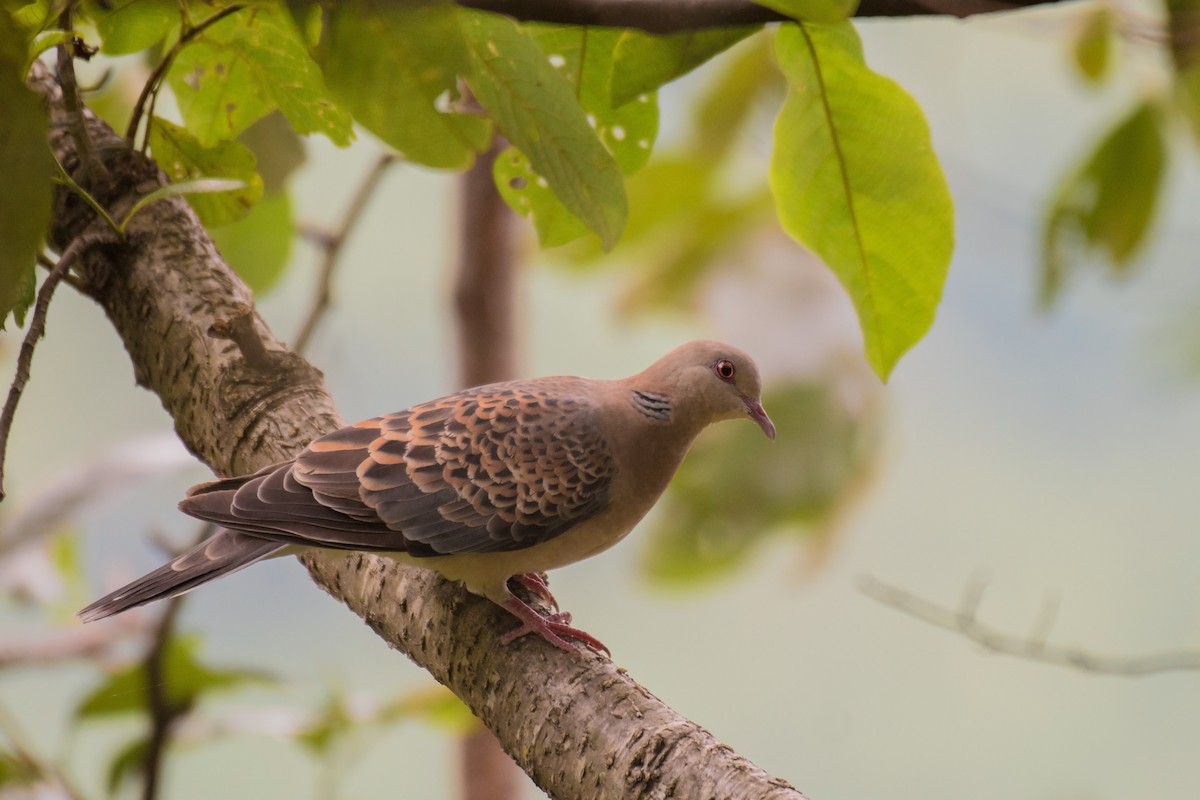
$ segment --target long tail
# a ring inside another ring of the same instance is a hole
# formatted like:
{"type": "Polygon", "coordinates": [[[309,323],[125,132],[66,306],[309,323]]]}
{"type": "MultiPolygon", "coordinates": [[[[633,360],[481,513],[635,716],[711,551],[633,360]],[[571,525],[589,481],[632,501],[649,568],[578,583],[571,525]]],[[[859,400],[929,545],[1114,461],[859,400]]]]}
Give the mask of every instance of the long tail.
{"type": "Polygon", "coordinates": [[[77,616],[85,623],[101,619],[157,600],[170,598],[189,591],[204,583],[232,573],[276,553],[288,545],[229,530],[222,530],[213,536],[159,568],[100,599],[78,612],[77,616]]]}

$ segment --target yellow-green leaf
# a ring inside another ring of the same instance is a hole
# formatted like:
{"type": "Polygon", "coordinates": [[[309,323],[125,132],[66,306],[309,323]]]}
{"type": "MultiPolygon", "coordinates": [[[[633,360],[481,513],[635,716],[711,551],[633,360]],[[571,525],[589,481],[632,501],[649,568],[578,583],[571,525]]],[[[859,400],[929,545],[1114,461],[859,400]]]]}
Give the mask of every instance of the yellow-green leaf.
{"type": "Polygon", "coordinates": [[[102,10],[96,19],[97,29],[101,37],[101,51],[109,56],[140,52],[161,42],[181,25],[179,0],[127,0],[113,5],[109,8],[96,4],[102,10]]]}
{"type": "Polygon", "coordinates": [[[332,91],[361,124],[411,160],[434,167],[460,169],[470,166],[477,154],[491,143],[491,126],[486,119],[453,111],[453,104],[459,100],[457,76],[467,71],[469,60],[455,8],[449,5],[388,6],[362,3],[347,3],[334,7],[324,31],[320,60],[332,91]]]}
{"type": "Polygon", "coordinates": [[[753,0],[756,4],[772,9],[797,21],[835,24],[845,20],[852,15],[858,6],[859,0],[753,0]]]}
{"type": "Polygon", "coordinates": [[[864,62],[859,37],[848,21],[833,26],[789,23],[779,27],[776,52],[791,89],[775,124],[775,143],[769,179],[783,228],[793,237],[820,256],[841,280],[855,305],[864,334],[867,360],[881,378],[886,379],[899,358],[930,329],[939,303],[953,248],[953,207],[946,181],[934,152],[927,124],[917,103],[895,82],[870,70],[864,62]]]}
{"type": "Polygon", "coordinates": [[[188,193],[188,200],[205,226],[212,227],[231,223],[244,218],[263,194],[263,183],[256,170],[256,156],[244,145],[235,141],[223,141],[206,148],[186,129],[155,116],[150,131],[150,147],[155,159],[174,184],[192,182],[199,178],[225,178],[239,181],[242,188],[188,193]]]}
{"type": "Polygon", "coordinates": [[[620,236],[626,220],[627,204],[621,170],[592,127],[571,83],[553,67],[535,41],[508,18],[497,15],[462,10],[459,15],[471,55],[472,67],[469,82],[475,95],[510,142],[522,152],[566,208],[598,235],[605,249],[611,248],[620,236]]]}

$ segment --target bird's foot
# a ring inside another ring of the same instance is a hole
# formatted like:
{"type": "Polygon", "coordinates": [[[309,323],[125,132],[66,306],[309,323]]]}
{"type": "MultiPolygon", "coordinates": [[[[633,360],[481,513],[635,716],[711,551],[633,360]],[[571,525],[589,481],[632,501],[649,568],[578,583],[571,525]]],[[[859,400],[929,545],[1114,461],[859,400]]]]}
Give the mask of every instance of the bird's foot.
{"type": "Polygon", "coordinates": [[[560,606],[551,592],[544,576],[539,573],[531,572],[512,576],[510,580],[516,583],[534,595],[545,601],[557,611],[560,606]]]}
{"type": "Polygon", "coordinates": [[[510,597],[503,607],[522,621],[521,626],[501,635],[500,642],[506,645],[519,638],[528,634],[537,634],[554,646],[569,652],[577,652],[577,647],[570,642],[578,642],[596,651],[611,656],[609,649],[600,641],[584,631],[571,627],[570,623],[572,618],[570,612],[558,612],[544,616],[518,598],[510,597]]]}

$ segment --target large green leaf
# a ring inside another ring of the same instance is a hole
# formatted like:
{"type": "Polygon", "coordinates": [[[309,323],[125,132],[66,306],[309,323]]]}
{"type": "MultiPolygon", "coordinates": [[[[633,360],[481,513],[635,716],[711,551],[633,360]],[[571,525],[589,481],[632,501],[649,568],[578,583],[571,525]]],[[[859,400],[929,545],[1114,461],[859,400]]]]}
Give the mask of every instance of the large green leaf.
{"type": "Polygon", "coordinates": [[[1092,249],[1102,249],[1117,272],[1127,268],[1143,241],[1156,213],[1166,158],[1162,110],[1151,100],[1138,105],[1101,139],[1080,165],[1068,173],[1055,192],[1044,228],[1040,301],[1047,306],[1056,299],[1070,269],[1092,249]]]}
{"type": "Polygon", "coordinates": [[[177,97],[186,126],[205,147],[233,138],[277,107],[299,133],[322,133],[339,145],[347,145],[352,137],[351,118],[331,100],[318,66],[312,61],[289,14],[276,5],[252,5],[207,28],[196,40],[182,49],[167,78],[177,97]]]}
{"type": "Polygon", "coordinates": [[[33,299],[32,291],[36,256],[40,252],[50,218],[52,177],[56,171],[47,144],[48,120],[43,103],[25,86],[20,72],[25,61],[25,35],[18,30],[7,12],[0,12],[0,161],[3,177],[0,183],[0,327],[11,311],[21,318],[33,299]]]}
{"type": "Polygon", "coordinates": [[[611,105],[620,107],[691,71],[757,30],[754,26],[688,32],[661,36],[630,30],[621,32],[613,54],[614,65],[609,88],[611,105]]]}
{"type": "Polygon", "coordinates": [[[128,0],[113,4],[107,8],[99,4],[95,6],[99,11],[96,22],[101,39],[101,51],[108,55],[119,55],[140,52],[160,43],[180,27],[180,3],[176,0],[128,0]]]}
{"type": "Polygon", "coordinates": [[[537,42],[506,17],[478,12],[460,11],[460,19],[470,49],[472,65],[469,82],[473,92],[511,143],[527,156],[535,172],[544,179],[566,208],[597,234],[606,250],[616,243],[626,222],[627,204],[621,170],[590,124],[571,82],[552,66],[537,42]]]}
{"type": "Polygon", "coordinates": [[[485,118],[450,111],[451,101],[458,98],[457,76],[468,71],[469,58],[455,8],[449,5],[390,6],[368,3],[346,3],[334,8],[324,31],[320,59],[331,89],[361,124],[410,159],[434,167],[460,169],[471,165],[476,154],[490,144],[491,127],[485,118]]]}
{"type": "Polygon", "coordinates": [[[263,183],[256,170],[256,158],[248,147],[236,141],[221,141],[210,147],[205,147],[186,129],[155,116],[150,129],[150,147],[156,161],[174,184],[201,178],[228,178],[241,181],[245,186],[235,191],[212,193],[190,194],[187,198],[205,226],[212,227],[223,225],[242,219],[262,196],[263,183]]]}
{"type": "MultiPolygon", "coordinates": [[[[249,682],[261,682],[271,680],[265,673],[248,670],[223,670],[210,668],[197,660],[198,640],[195,636],[175,637],[167,644],[163,660],[163,674],[167,702],[180,711],[189,710],[201,696],[214,691],[238,688],[249,682]]],[[[144,664],[138,662],[113,674],[85,698],[76,709],[76,715],[81,718],[100,717],[142,711],[147,708],[147,682],[144,664]]]]}
{"type": "Polygon", "coordinates": [[[776,122],[770,181],[781,222],[787,232],[822,258],[849,291],[863,329],[867,359],[879,376],[885,380],[900,357],[929,330],[939,304],[953,248],[953,206],[947,185],[932,147],[928,126],[918,105],[900,86],[866,67],[858,35],[848,21],[836,25],[784,24],[777,34],[777,54],[791,89],[776,122]]]}

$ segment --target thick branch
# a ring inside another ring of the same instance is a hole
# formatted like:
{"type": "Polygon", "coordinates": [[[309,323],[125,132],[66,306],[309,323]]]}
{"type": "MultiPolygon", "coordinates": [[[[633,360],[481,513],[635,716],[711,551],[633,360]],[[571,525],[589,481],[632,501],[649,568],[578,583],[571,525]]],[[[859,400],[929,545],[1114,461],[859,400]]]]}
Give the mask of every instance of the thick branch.
{"type": "MultiPolygon", "coordinates": [[[[786,19],[783,15],[748,0],[458,0],[460,5],[506,14],[520,20],[568,24],[631,28],[658,34],[676,33],[710,28],[769,23],[786,19]]],[[[861,0],[856,13],[857,17],[880,17],[946,15],[961,17],[1056,3],[1063,0],[861,0]]]]}
{"type": "MultiPolygon", "coordinates": [[[[530,636],[504,648],[496,639],[512,622],[503,611],[424,570],[405,568],[379,556],[308,554],[302,559],[318,583],[359,615],[392,646],[403,651],[466,702],[540,786],[558,799],[677,797],[782,799],[802,797],[787,784],[771,777],[652,696],[610,662],[592,653],[563,653],[530,636]]],[[[105,310],[128,349],[138,382],[159,395],[185,444],[222,475],[245,472],[285,458],[341,423],[317,371],[277,342],[252,309],[251,294],[222,261],[185,201],[172,197],[148,207],[132,221],[123,251],[91,254],[78,270],[82,286],[105,310]],[[248,314],[274,367],[268,370],[248,365],[235,343],[210,336],[210,328],[248,314]]],[[[138,197],[164,183],[164,176],[103,123],[88,117],[97,152],[109,167],[109,183],[86,187],[119,217],[138,197]]],[[[45,70],[38,68],[33,83],[51,100],[53,150],[70,171],[77,164],[71,137],[65,133],[61,95],[45,70]]],[[[65,193],[57,199],[53,236],[61,247],[89,224],[94,211],[65,193]]]]}

